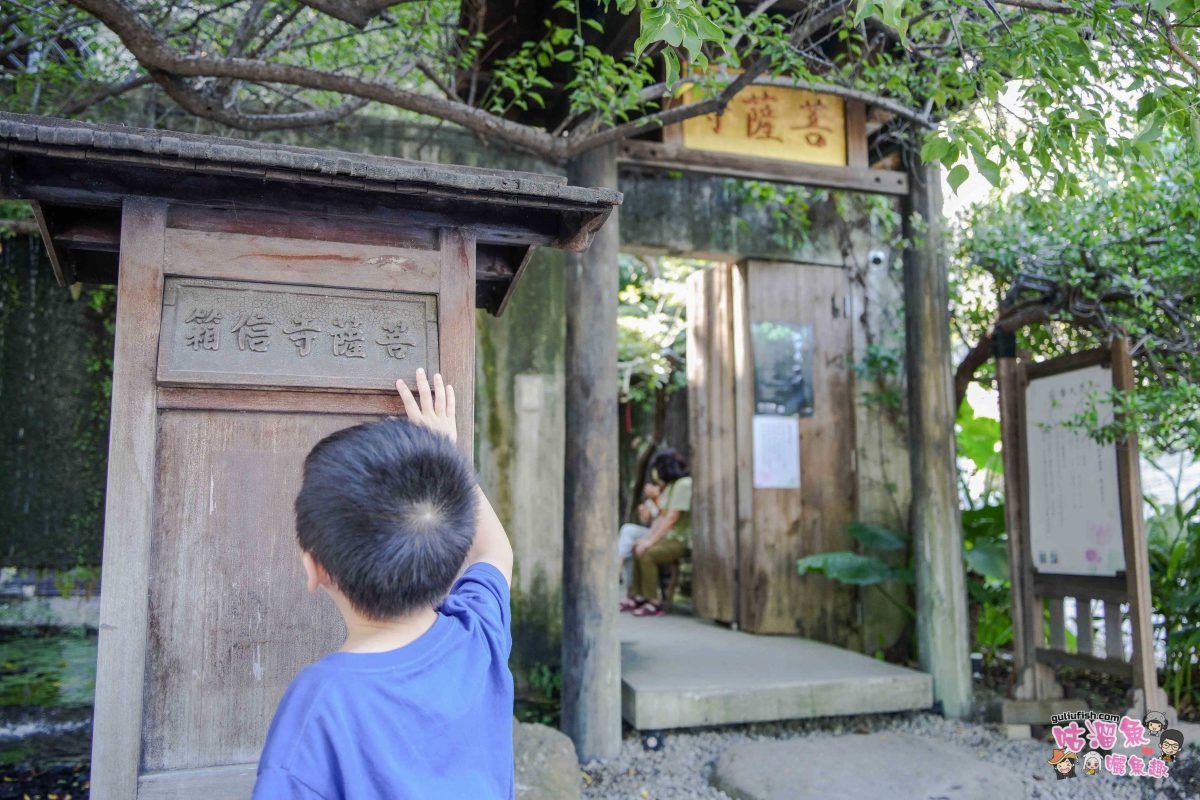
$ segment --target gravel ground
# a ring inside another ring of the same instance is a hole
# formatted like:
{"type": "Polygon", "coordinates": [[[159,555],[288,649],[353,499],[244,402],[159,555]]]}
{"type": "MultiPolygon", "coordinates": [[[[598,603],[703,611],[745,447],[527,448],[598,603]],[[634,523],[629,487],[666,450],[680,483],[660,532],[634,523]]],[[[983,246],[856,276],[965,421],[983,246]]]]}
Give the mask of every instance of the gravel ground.
{"type": "Polygon", "coordinates": [[[1166,779],[1103,776],[1057,781],[1046,763],[1052,745],[1032,739],[1010,741],[995,726],[973,722],[950,721],[929,713],[832,718],[709,729],[666,734],[660,751],[646,750],[637,736],[628,732],[619,757],[609,762],[588,764],[584,771],[584,798],[612,800],[665,800],[730,797],[709,785],[713,767],[722,750],[738,742],[816,736],[847,736],[889,730],[917,737],[936,747],[938,742],[952,743],[975,751],[981,759],[997,764],[1023,777],[1029,798],[1088,800],[1195,800],[1200,797],[1200,750],[1189,746],[1166,779]]]}

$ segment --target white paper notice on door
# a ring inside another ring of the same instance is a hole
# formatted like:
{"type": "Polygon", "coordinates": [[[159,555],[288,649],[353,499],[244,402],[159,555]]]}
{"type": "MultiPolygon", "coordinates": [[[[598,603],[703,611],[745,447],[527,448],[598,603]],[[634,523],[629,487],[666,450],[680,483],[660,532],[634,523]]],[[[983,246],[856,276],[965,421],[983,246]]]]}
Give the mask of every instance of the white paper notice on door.
{"type": "Polygon", "coordinates": [[[799,416],[753,415],[754,487],[766,489],[792,489],[800,487],[799,416]]]}

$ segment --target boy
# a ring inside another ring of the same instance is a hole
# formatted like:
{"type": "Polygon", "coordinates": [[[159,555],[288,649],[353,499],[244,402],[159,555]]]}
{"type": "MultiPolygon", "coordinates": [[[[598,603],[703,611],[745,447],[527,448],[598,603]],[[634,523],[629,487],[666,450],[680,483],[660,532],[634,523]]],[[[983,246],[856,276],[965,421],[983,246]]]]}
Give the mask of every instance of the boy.
{"type": "Polygon", "coordinates": [[[423,370],[417,370],[418,401],[402,380],[396,385],[408,419],[365,424],[335,432],[317,444],[305,459],[303,484],[296,501],[298,539],[309,592],[324,589],[344,617],[348,634],[342,648],[301,671],[281,697],[259,763],[254,799],[363,800],[378,798],[458,798],[510,800],[514,795],[512,739],[513,683],[507,664],[511,648],[509,594],[513,555],[506,533],[456,446],[454,390],[435,374],[432,390],[423,370]]]}

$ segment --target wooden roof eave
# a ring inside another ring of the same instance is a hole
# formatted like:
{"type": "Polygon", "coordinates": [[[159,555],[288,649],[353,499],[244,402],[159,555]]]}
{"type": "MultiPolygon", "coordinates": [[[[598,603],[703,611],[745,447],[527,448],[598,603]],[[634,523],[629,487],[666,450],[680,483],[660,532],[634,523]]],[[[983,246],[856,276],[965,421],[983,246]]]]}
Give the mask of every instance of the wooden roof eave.
{"type": "Polygon", "coordinates": [[[5,196],[31,200],[59,282],[115,279],[120,206],[127,196],[159,196],[184,204],[344,215],[368,225],[389,226],[401,220],[408,225],[463,228],[477,240],[477,264],[487,264],[487,272],[477,272],[479,305],[496,314],[503,310],[534,248],[545,245],[571,250],[583,250],[622,197],[618,191],[569,186],[562,177],[464,167],[185,134],[79,123],[40,117],[0,113],[0,190],[5,196]]]}

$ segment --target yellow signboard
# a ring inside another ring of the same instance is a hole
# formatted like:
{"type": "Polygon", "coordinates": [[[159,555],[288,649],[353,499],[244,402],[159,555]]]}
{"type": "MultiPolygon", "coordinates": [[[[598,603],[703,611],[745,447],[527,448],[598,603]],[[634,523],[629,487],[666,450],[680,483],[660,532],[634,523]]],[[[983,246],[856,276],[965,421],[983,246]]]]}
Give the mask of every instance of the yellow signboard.
{"type": "MultiPolygon", "coordinates": [[[[684,148],[785,160],[844,166],[847,162],[845,110],[842,98],[798,89],[752,85],[739,92],[728,105],[723,116],[712,114],[686,120],[681,124],[684,148]]],[[[693,91],[685,92],[684,102],[693,102],[693,91]]]]}

